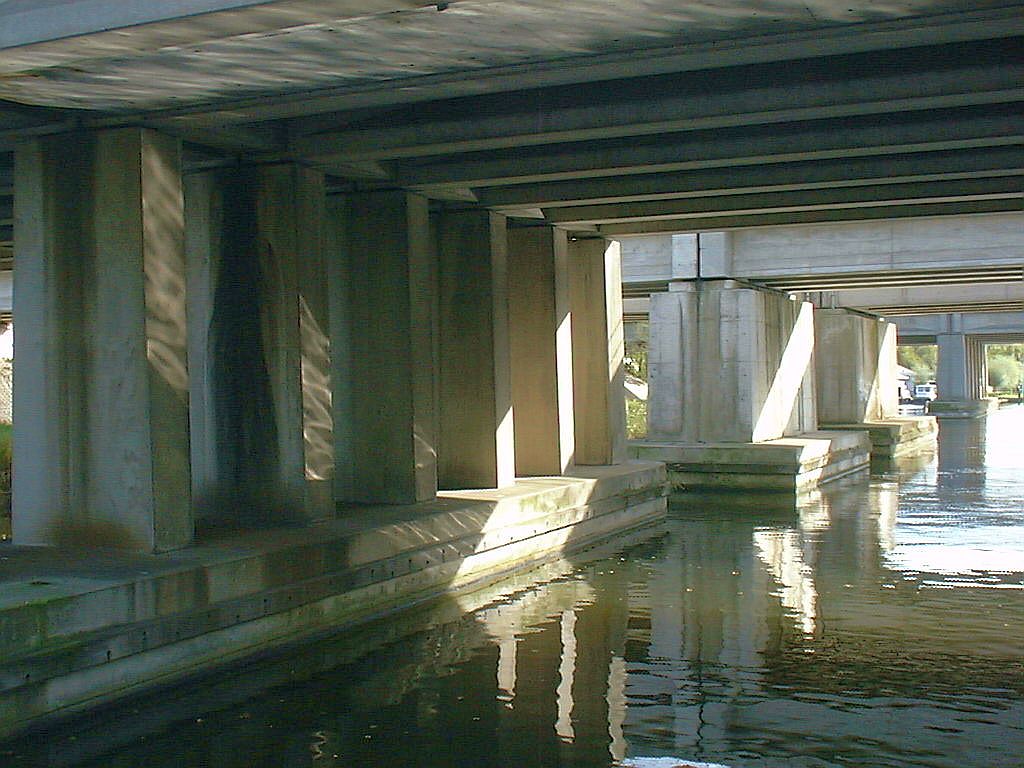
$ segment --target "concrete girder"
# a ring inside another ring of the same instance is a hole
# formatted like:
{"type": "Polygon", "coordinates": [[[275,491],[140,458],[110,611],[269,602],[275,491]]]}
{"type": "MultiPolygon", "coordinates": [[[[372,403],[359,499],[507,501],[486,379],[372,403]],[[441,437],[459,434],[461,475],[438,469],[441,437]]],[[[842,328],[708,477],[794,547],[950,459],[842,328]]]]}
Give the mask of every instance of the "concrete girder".
{"type": "Polygon", "coordinates": [[[915,153],[1024,145],[1024,117],[1017,106],[988,108],[982,112],[969,109],[899,115],[881,122],[872,118],[796,123],[784,126],[749,127],[684,133],[635,140],[561,145],[500,152],[430,158],[430,162],[395,162],[392,166],[393,176],[400,184],[418,189],[452,186],[486,187],[643,173],[677,171],[915,153]]]}
{"type": "Polygon", "coordinates": [[[947,108],[1020,101],[1024,95],[1024,63],[1014,61],[1015,53],[995,52],[974,46],[964,52],[939,49],[938,62],[921,53],[896,58],[890,69],[874,61],[871,77],[862,77],[867,61],[836,58],[829,69],[819,60],[763,67],[767,72],[727,69],[709,70],[700,80],[687,75],[661,76],[654,82],[626,79],[610,90],[605,83],[584,85],[566,93],[564,89],[550,89],[500,97],[449,102],[438,118],[425,121],[414,107],[358,122],[358,126],[339,130],[324,129],[329,117],[317,117],[308,136],[301,121],[292,123],[292,151],[301,157],[340,160],[387,160],[690,131],[947,108]],[[960,69],[952,79],[947,58],[962,56],[973,62],[976,55],[984,61],[960,69]],[[930,66],[925,71],[915,71],[924,59],[930,66]]]}
{"type": "MultiPolygon", "coordinates": [[[[645,48],[641,57],[632,50],[615,50],[636,14],[618,5],[605,9],[605,23],[620,14],[624,22],[606,30],[608,39],[585,51],[561,41],[548,42],[548,51],[524,60],[523,51],[510,51],[506,61],[487,50],[480,23],[502,23],[502,13],[476,14],[477,34],[464,42],[481,48],[490,67],[474,63],[472,78],[456,68],[459,57],[447,56],[447,72],[410,69],[398,72],[389,66],[388,47],[402,38],[384,35],[369,68],[353,66],[333,82],[324,80],[315,66],[291,83],[267,77],[251,37],[245,40],[248,58],[239,62],[224,89],[210,83],[213,73],[204,64],[207,18],[215,19],[225,31],[216,40],[227,40],[234,29],[226,22],[236,18],[258,33],[261,18],[273,15],[281,29],[291,34],[299,25],[331,16],[343,18],[350,3],[304,3],[315,8],[302,15],[288,12],[303,4],[297,0],[281,0],[255,8],[232,10],[204,17],[171,20],[125,31],[97,32],[74,41],[60,40],[58,53],[73,56],[78,65],[90,65],[89,55],[113,55],[115,64],[131,66],[109,71],[97,86],[123,83],[135,92],[123,108],[137,114],[156,98],[163,106],[158,116],[151,107],[149,116],[164,130],[174,130],[174,123],[211,124],[256,122],[332,111],[358,109],[555,85],[563,85],[704,69],[710,65],[726,67],[818,57],[825,51],[835,55],[1010,37],[1024,33],[1024,21],[1015,8],[995,8],[922,17],[918,8],[889,8],[892,18],[879,21],[877,8],[871,6],[862,16],[856,7],[831,2],[826,16],[836,20],[827,26],[806,15],[766,14],[763,5],[734,9],[729,20],[719,15],[709,27],[698,23],[701,17],[673,3],[633,40],[634,48],[645,48]],[[179,54],[178,78],[161,82],[145,69],[146,59],[129,55],[148,36],[156,41],[148,45],[179,54]],[[219,92],[219,100],[185,98],[183,85],[197,66],[203,66],[202,81],[207,93],[219,92]],[[261,81],[258,95],[247,95],[240,81],[251,77],[261,81]],[[189,35],[192,46],[182,46],[173,35],[189,35]],[[270,100],[271,82],[276,82],[278,94],[270,100]],[[675,41],[669,47],[662,44],[669,36],[675,41]]],[[[573,28],[581,26],[589,13],[573,13],[574,7],[536,3],[542,7],[518,9],[540,26],[549,26],[539,14],[570,16],[573,28]]],[[[97,107],[98,90],[83,87],[81,71],[66,73],[78,81],[67,95],[79,105],[97,107]]],[[[28,63],[38,68],[43,48],[39,45],[0,52],[0,60],[31,54],[28,63]]],[[[359,4],[362,13],[422,4],[381,1],[359,4]]],[[[171,16],[183,3],[172,3],[164,15],[171,16]]],[[[459,11],[476,3],[460,0],[459,11]]],[[[12,28],[11,35],[25,37],[21,29],[12,28]]],[[[346,52],[338,48],[332,65],[346,52]]],[[[380,24],[393,27],[385,16],[380,24]]]]}
{"type": "Polygon", "coordinates": [[[1020,175],[999,177],[885,184],[839,188],[728,195],[713,197],[697,196],[690,198],[547,209],[544,216],[552,223],[564,226],[582,224],[602,224],[642,221],[697,219],[728,213],[736,215],[806,211],[835,210],[879,205],[894,206],[949,202],[969,202],[977,200],[1024,199],[1020,175]]]}
{"type": "Polygon", "coordinates": [[[862,157],[753,166],[602,177],[535,184],[482,188],[476,193],[481,204],[503,210],[519,210],[525,208],[550,208],[678,198],[702,195],[737,193],[757,193],[863,185],[990,177],[1000,175],[1015,175],[1024,169],[1024,145],[951,152],[937,152],[877,157],[862,157]]]}
{"type": "Polygon", "coordinates": [[[877,313],[889,317],[905,315],[934,314],[952,312],[1006,310],[1024,311],[1024,283],[1019,279],[1013,282],[979,284],[975,282],[956,285],[866,288],[842,289],[811,297],[820,306],[832,306],[854,308],[877,313]]]}
{"type": "Polygon", "coordinates": [[[992,200],[956,201],[898,206],[878,205],[841,209],[756,212],[749,214],[729,214],[693,219],[668,219],[660,221],[640,221],[616,224],[602,224],[597,227],[598,233],[608,238],[664,234],[707,232],[737,229],[755,229],[785,226],[930,218],[976,214],[1015,213],[1021,210],[1021,200],[1015,197],[992,200]]]}
{"type": "Polygon", "coordinates": [[[910,337],[918,340],[949,333],[960,333],[970,336],[985,336],[988,343],[999,343],[995,337],[1013,337],[1014,341],[1005,342],[1010,343],[1024,339],[1024,311],[1001,312],[955,313],[939,315],[916,315],[893,318],[900,337],[910,337]]]}

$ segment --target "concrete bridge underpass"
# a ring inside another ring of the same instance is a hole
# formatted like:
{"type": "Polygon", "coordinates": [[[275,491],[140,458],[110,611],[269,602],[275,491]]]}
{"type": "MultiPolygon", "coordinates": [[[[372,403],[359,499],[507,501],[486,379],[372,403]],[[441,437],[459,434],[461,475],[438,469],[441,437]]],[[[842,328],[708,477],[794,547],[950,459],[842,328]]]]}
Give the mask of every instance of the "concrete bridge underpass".
{"type": "Polygon", "coordinates": [[[1024,15],[1021,2],[936,0],[701,3],[686,2],[423,0],[177,0],[160,3],[101,0],[0,3],[0,267],[13,265],[16,348],[13,531],[0,619],[39,630],[4,634],[1,735],[63,708],[84,706],[245,652],[485,579],[664,514],[667,475],[661,462],[627,463],[622,398],[621,250],[630,236],[727,232],[688,276],[670,274],[651,314],[663,332],[654,365],[657,438],[632,451],[668,464],[677,487],[713,483],[794,490],[863,469],[871,451],[891,453],[934,440],[934,422],[894,418],[895,326],[844,308],[818,308],[787,293],[838,290],[832,282],[786,286],[775,278],[854,276],[845,287],[908,290],[939,281],[1009,285],[1019,280],[1024,128],[1024,15]],[[826,224],[932,238],[933,261],[838,261],[818,274],[823,251],[773,245],[788,227],[826,224]],[[63,608],[40,625],[26,561],[63,570],[44,579],[63,608]],[[96,547],[130,550],[101,589],[95,582],[96,547]],[[752,283],[737,244],[756,240],[769,269],[752,283]],[[940,244],[988,227],[995,240],[953,253],[940,244]],[[62,667],[46,654],[72,635],[82,651],[62,667]],[[59,703],[48,696],[50,680],[74,677],[59,703]]]}

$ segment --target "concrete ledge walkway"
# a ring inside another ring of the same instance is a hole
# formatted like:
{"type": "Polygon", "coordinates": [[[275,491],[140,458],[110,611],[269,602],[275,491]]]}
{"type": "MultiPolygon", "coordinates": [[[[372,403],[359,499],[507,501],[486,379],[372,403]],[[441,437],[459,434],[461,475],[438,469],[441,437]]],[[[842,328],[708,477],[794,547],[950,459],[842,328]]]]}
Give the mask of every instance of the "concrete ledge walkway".
{"type": "Polygon", "coordinates": [[[754,443],[708,443],[704,444],[652,441],[637,441],[630,444],[633,455],[641,459],[665,462],[670,482],[674,489],[715,490],[770,490],[798,492],[869,467],[871,446],[867,431],[814,431],[795,436],[754,443]]]}
{"type": "Polygon", "coordinates": [[[935,400],[928,404],[928,412],[938,418],[978,418],[986,416],[999,408],[999,398],[983,398],[978,400],[935,400]]]}
{"type": "Polygon", "coordinates": [[[833,423],[823,424],[823,428],[829,430],[839,430],[866,431],[870,437],[872,459],[891,459],[935,450],[937,446],[938,425],[934,416],[909,416],[881,420],[846,424],[833,423]]]}
{"type": "Polygon", "coordinates": [[[663,464],[635,461],[619,466],[575,468],[569,477],[527,478],[503,490],[447,492],[434,501],[410,506],[345,508],[339,519],[303,528],[266,530],[230,535],[178,552],[150,556],[0,545],[0,739],[54,716],[65,715],[320,632],[337,629],[456,590],[466,590],[492,583],[507,574],[665,517],[667,486],[663,464]]]}

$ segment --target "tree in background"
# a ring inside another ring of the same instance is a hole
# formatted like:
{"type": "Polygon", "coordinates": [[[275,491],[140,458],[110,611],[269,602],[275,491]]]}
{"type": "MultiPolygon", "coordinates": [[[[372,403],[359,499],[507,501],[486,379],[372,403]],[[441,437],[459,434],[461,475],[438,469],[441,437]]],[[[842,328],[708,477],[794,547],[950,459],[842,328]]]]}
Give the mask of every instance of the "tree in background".
{"type": "Polygon", "coordinates": [[[899,345],[897,351],[897,360],[898,364],[913,371],[915,383],[923,383],[935,380],[937,367],[937,345],[899,345]]]}
{"type": "Polygon", "coordinates": [[[1009,392],[1014,393],[1024,378],[1024,344],[993,344],[986,347],[988,375],[988,385],[995,391],[1009,392]]]}

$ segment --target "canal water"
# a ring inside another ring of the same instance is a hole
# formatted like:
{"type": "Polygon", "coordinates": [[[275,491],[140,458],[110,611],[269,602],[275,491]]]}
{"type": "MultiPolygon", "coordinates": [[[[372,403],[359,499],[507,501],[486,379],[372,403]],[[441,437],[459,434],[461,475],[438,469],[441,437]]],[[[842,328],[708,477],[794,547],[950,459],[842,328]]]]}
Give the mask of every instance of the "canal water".
{"type": "Polygon", "coordinates": [[[666,524],[473,595],[446,598],[432,605],[112,709],[0,747],[0,765],[111,768],[390,766],[669,766],[706,763],[727,766],[918,766],[958,768],[1024,766],[1024,407],[1015,405],[980,421],[943,421],[938,454],[841,483],[793,504],[770,498],[682,499],[674,503],[666,524]]]}

